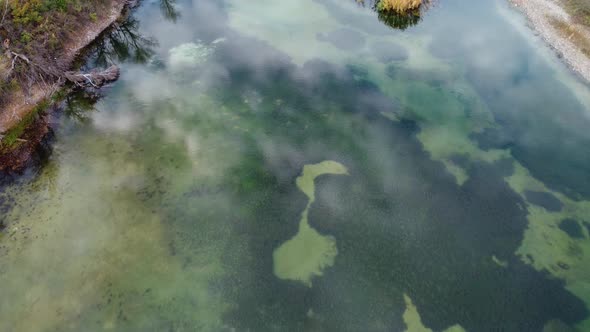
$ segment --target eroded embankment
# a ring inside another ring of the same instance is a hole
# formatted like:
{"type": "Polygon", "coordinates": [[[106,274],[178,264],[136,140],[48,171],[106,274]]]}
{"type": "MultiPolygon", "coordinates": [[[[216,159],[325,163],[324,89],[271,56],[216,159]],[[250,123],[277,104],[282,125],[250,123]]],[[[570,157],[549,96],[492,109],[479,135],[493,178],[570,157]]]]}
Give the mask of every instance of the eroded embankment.
{"type": "MultiPolygon", "coordinates": [[[[64,79],[53,82],[43,81],[33,84],[25,94],[20,89],[5,97],[8,101],[0,113],[0,172],[8,173],[21,171],[28,166],[38,153],[43,139],[49,131],[46,118],[42,113],[52,104],[52,97],[63,85],[64,79]]],[[[67,64],[67,67],[72,67],[80,52],[98,38],[102,33],[122,16],[126,7],[133,4],[127,0],[114,0],[104,12],[96,15],[97,19],[89,18],[83,29],[75,34],[63,49],[62,53],[55,57],[67,64]]]]}

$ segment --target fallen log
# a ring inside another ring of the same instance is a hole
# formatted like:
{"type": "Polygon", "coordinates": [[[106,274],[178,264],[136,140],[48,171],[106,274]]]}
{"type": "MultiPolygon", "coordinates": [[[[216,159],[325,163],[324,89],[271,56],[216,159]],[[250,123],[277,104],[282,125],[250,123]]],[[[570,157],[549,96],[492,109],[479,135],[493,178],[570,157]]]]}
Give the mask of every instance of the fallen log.
{"type": "Polygon", "coordinates": [[[63,75],[67,80],[81,87],[90,87],[99,88],[105,84],[112,82],[118,79],[120,74],[120,69],[114,65],[102,71],[94,70],[88,73],[72,72],[67,72],[63,75]]]}

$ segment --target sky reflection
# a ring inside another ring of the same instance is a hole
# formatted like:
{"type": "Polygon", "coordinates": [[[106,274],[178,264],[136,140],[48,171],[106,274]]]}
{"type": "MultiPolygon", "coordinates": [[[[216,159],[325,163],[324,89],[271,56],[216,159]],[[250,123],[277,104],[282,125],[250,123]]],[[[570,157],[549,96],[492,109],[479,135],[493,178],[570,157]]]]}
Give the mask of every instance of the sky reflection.
{"type": "Polygon", "coordinates": [[[7,223],[12,241],[0,250],[0,285],[10,288],[11,302],[0,301],[0,330],[165,330],[272,330],[397,331],[416,326],[430,329],[536,331],[549,324],[588,327],[589,235],[583,231],[590,213],[587,111],[562,79],[557,61],[541,55],[506,22],[498,3],[449,1],[430,10],[426,20],[402,32],[380,24],[374,12],[351,1],[339,2],[329,0],[187,1],[145,3],[134,15],[133,35],[140,40],[153,40],[144,60],[133,62],[134,57],[111,56],[108,61],[121,62],[123,74],[81,123],[64,118],[49,165],[34,181],[5,188],[2,197],[12,198],[7,223]],[[305,281],[276,278],[273,252],[296,235],[304,212],[310,227],[335,243],[328,266],[305,281]],[[348,169],[349,176],[321,175],[314,181],[314,201],[295,184],[305,166],[333,160],[348,169]],[[558,225],[579,225],[583,236],[571,239],[558,225]]]}

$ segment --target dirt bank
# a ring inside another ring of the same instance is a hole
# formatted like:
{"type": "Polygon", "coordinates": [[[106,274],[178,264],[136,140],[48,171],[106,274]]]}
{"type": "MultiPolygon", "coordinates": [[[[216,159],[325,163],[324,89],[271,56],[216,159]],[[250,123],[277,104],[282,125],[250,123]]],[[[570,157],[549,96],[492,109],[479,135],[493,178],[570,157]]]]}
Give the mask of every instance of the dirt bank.
{"type": "Polygon", "coordinates": [[[590,83],[590,58],[586,53],[583,43],[586,41],[590,42],[590,30],[586,27],[576,23],[569,14],[565,11],[562,3],[556,0],[509,0],[514,6],[528,17],[531,27],[538,32],[541,37],[555,50],[560,58],[581,77],[590,83]]]}
{"type": "MultiPolygon", "coordinates": [[[[9,173],[20,172],[32,163],[37,156],[42,142],[49,131],[44,110],[42,110],[37,114],[31,115],[39,111],[40,104],[46,104],[50,101],[51,97],[62,85],[63,81],[49,83],[38,83],[33,85],[26,95],[20,90],[8,97],[10,101],[0,112],[0,143],[4,143],[10,132],[17,128],[22,131],[15,143],[8,146],[0,144],[0,172],[9,173]]],[[[123,14],[126,7],[136,1],[122,0],[114,0],[109,10],[99,15],[97,20],[89,20],[80,31],[75,34],[66,45],[63,53],[59,55],[60,60],[65,62],[70,68],[81,51],[93,42],[104,31],[117,21],[123,14]]]]}
{"type": "Polygon", "coordinates": [[[48,122],[48,114],[44,112],[34,118],[13,148],[6,151],[0,151],[0,184],[5,176],[10,176],[14,174],[20,174],[24,169],[37,164],[50,152],[48,147],[43,143],[49,138],[48,135],[51,131],[48,122]]]}
{"type": "MultiPolygon", "coordinates": [[[[15,92],[9,99],[12,101],[0,111],[0,133],[4,133],[16,125],[42,101],[48,98],[60,87],[60,83],[46,84],[39,83],[34,85],[26,96],[22,91],[15,92]]],[[[122,14],[128,0],[114,0],[109,12],[103,13],[96,21],[89,20],[84,26],[68,44],[64,53],[59,55],[60,59],[71,66],[79,53],[83,49],[96,39],[99,35],[116,21],[122,14]]]]}

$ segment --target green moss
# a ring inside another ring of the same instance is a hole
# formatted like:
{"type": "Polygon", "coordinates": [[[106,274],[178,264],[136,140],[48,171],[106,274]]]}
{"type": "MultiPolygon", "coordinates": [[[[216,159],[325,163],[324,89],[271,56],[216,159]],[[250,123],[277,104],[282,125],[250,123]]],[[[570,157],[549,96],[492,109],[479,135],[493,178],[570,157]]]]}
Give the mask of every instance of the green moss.
{"type": "Polygon", "coordinates": [[[18,140],[24,133],[26,129],[34,120],[38,113],[48,108],[50,104],[46,99],[40,103],[30,112],[16,125],[12,128],[7,131],[0,142],[0,151],[6,150],[14,147],[18,140]]]}

